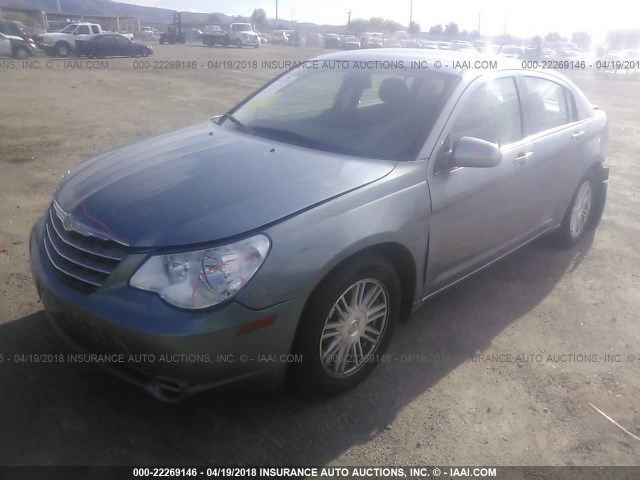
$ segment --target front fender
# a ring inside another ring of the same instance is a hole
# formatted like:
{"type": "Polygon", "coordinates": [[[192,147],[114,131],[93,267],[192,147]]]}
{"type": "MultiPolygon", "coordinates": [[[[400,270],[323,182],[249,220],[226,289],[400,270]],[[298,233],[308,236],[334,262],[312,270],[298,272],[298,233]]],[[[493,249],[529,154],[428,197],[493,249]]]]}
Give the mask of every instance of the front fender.
{"type": "Polygon", "coordinates": [[[265,230],[273,242],[271,250],[263,266],[237,298],[242,303],[251,308],[259,309],[299,297],[306,298],[327,274],[344,260],[361,251],[373,246],[390,243],[402,246],[411,254],[417,274],[415,298],[422,292],[424,265],[426,258],[428,231],[428,222],[431,209],[428,187],[426,181],[426,161],[400,163],[389,175],[378,181],[278,223],[265,230]]]}

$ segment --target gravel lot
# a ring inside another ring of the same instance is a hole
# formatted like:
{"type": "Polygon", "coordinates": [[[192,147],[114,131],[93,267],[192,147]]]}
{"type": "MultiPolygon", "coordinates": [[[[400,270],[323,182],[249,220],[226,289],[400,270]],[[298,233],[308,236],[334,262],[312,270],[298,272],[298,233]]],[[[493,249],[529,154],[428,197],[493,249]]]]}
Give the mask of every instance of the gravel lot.
{"type": "Polygon", "coordinates": [[[370,379],[351,392],[333,400],[311,401],[286,392],[210,391],[176,405],[166,405],[89,365],[54,365],[15,362],[16,353],[65,353],[69,351],[48,326],[29,274],[28,235],[31,226],[47,206],[63,172],[85,159],[115,146],[203,120],[230,107],[277,72],[263,69],[208,70],[208,60],[305,59],[319,51],[268,46],[258,50],[191,46],[157,46],[154,60],[196,60],[204,69],[133,69],[134,59],[109,59],[106,71],[65,69],[63,61],[40,57],[38,71],[0,61],[0,281],[0,465],[255,464],[414,465],[418,464],[539,465],[639,465],[640,444],[590,407],[590,402],[635,434],[640,436],[640,330],[637,323],[640,306],[639,200],[640,174],[636,164],[640,155],[640,82],[602,79],[585,72],[574,79],[609,115],[611,180],[608,205],[599,230],[573,250],[560,252],[541,240],[442,295],[413,314],[411,321],[398,327],[390,349],[393,360],[379,367],[370,379]],[[501,354],[502,361],[486,357],[501,354]]]}

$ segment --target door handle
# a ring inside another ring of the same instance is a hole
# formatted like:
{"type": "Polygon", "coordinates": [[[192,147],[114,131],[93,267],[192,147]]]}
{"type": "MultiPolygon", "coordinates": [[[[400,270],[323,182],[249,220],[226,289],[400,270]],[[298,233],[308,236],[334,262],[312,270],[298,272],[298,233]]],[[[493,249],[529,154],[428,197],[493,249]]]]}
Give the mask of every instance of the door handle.
{"type": "Polygon", "coordinates": [[[528,160],[534,156],[534,152],[528,152],[524,153],[520,153],[514,158],[513,163],[513,164],[517,166],[525,164],[528,160]]]}
{"type": "Polygon", "coordinates": [[[583,130],[579,131],[575,131],[572,135],[572,139],[577,140],[579,140],[583,135],[584,137],[585,131],[583,130]]]}

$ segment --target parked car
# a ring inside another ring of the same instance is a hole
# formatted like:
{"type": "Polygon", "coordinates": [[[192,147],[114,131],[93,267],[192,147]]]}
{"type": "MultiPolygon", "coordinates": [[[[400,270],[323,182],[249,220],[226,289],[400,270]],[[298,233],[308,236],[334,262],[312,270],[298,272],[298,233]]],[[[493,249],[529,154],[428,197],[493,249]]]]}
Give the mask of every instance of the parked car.
{"type": "MultiPolygon", "coordinates": [[[[30,236],[30,258],[37,290],[54,329],[78,349],[105,355],[155,355],[156,361],[110,362],[103,356],[101,364],[162,398],[171,399],[208,387],[284,371],[305,390],[323,395],[345,391],[365,379],[383,355],[397,322],[431,297],[546,233],[566,248],[576,244],[597,224],[605,204],[608,169],[603,165],[608,139],[607,118],[561,73],[513,68],[521,62],[501,62],[498,70],[460,69],[445,65],[440,69],[354,68],[356,64],[448,60],[455,55],[421,50],[363,50],[327,54],[317,59],[341,61],[332,69],[291,68],[214,121],[147,139],[98,156],[69,170],[54,194],[52,204],[35,225],[30,236]]],[[[494,302],[509,302],[496,291],[494,302]]]]}
{"type": "MultiPolygon", "coordinates": [[[[49,55],[56,55],[62,57],[67,57],[76,51],[76,41],[87,41],[96,35],[103,33],[115,33],[113,32],[104,32],[99,24],[85,22],[68,24],[65,28],[58,32],[50,33],[46,33],[38,36],[36,43],[39,48],[49,55]]],[[[133,40],[133,33],[122,33],[121,35],[133,40]]]]}
{"type": "Polygon", "coordinates": [[[365,33],[362,38],[361,45],[362,48],[382,48],[383,44],[383,37],[384,37],[383,33],[365,33]]]}
{"type": "Polygon", "coordinates": [[[258,34],[253,30],[253,26],[248,23],[232,23],[225,29],[219,26],[213,26],[205,30],[201,37],[203,44],[213,46],[217,44],[225,46],[231,45],[239,48],[247,46],[251,47],[258,48],[262,42],[258,34]]]}
{"type": "Polygon", "coordinates": [[[291,30],[276,30],[271,33],[272,44],[273,43],[274,45],[279,44],[287,44],[289,40],[289,37],[293,31],[291,30]]]}
{"type": "Polygon", "coordinates": [[[450,50],[458,51],[462,51],[467,53],[474,52],[476,51],[475,47],[469,42],[463,41],[457,41],[451,45],[450,50]]]}
{"type": "Polygon", "coordinates": [[[324,47],[328,49],[337,49],[342,48],[342,41],[340,35],[334,34],[326,34],[324,37],[324,47]]]}
{"type": "Polygon", "coordinates": [[[435,50],[438,50],[438,46],[437,42],[433,41],[421,40],[419,40],[419,48],[435,50]]]}
{"type": "Polygon", "coordinates": [[[402,46],[400,40],[394,37],[390,37],[388,38],[384,38],[383,40],[383,44],[384,48],[401,48],[402,46]]]}
{"type": "Polygon", "coordinates": [[[25,59],[33,55],[34,55],[36,49],[34,45],[17,36],[7,35],[0,33],[0,57],[5,56],[9,56],[18,59],[25,59]]]}
{"type": "Polygon", "coordinates": [[[524,53],[524,48],[519,46],[511,45],[503,45],[498,48],[497,55],[503,58],[509,58],[518,59],[523,57],[524,53]]]}
{"type": "Polygon", "coordinates": [[[288,39],[287,45],[294,46],[302,47],[306,45],[306,36],[302,34],[299,30],[293,30],[289,36],[288,39]]]}
{"type": "Polygon", "coordinates": [[[153,54],[153,50],[152,46],[145,43],[137,42],[131,40],[119,34],[99,34],[86,41],[77,41],[78,55],[84,55],[93,58],[104,58],[110,56],[135,57],[141,56],[146,57],[153,54]]]}
{"type": "Polygon", "coordinates": [[[29,43],[34,43],[32,36],[27,32],[24,25],[20,22],[8,20],[4,20],[0,19],[0,33],[9,36],[18,37],[29,43]]]}
{"type": "Polygon", "coordinates": [[[352,35],[347,35],[342,37],[342,48],[348,50],[360,49],[361,45],[361,44],[360,40],[356,37],[352,35]]]}

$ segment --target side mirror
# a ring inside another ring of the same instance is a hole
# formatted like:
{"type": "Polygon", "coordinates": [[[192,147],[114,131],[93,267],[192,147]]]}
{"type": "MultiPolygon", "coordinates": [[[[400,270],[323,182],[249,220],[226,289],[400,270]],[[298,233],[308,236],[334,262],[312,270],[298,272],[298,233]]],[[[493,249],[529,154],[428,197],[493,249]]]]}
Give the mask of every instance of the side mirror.
{"type": "Polygon", "coordinates": [[[488,168],[497,166],[501,162],[502,156],[500,149],[498,145],[478,138],[464,136],[458,139],[454,145],[452,151],[452,163],[454,167],[488,168]]]}
{"type": "Polygon", "coordinates": [[[78,35],[79,33],[76,29],[73,33],[73,35],[78,35]]]}

